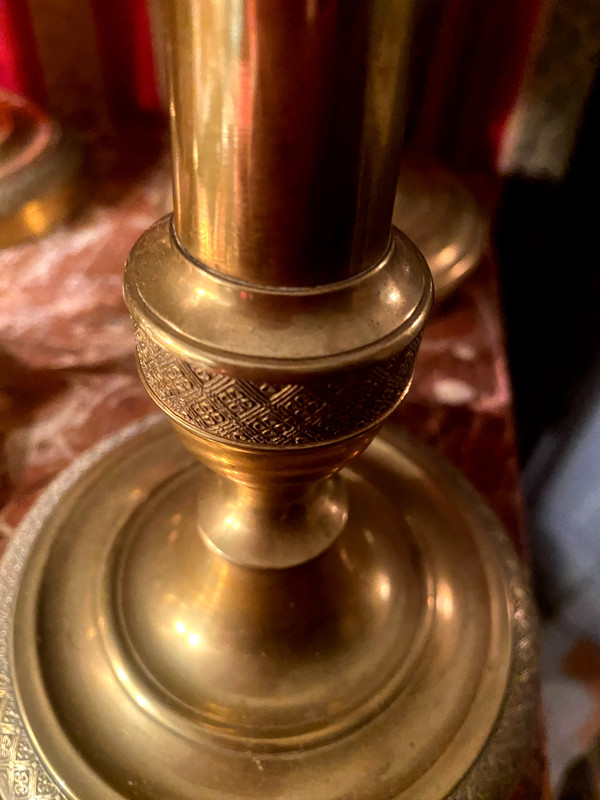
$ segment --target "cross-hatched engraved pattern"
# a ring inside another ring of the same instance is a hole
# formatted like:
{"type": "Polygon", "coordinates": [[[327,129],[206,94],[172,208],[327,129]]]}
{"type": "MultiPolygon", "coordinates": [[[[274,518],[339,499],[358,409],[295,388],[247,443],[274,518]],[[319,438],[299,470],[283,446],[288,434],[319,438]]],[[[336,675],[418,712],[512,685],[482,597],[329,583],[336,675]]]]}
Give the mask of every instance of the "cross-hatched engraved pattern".
{"type": "Polygon", "coordinates": [[[238,379],[180,359],[154,342],[140,326],[136,330],[138,362],[147,385],[156,402],[175,417],[212,436],[235,442],[266,445],[302,445],[336,440],[364,429],[384,418],[397,404],[409,385],[413,370],[413,364],[420,342],[419,336],[404,350],[387,359],[355,371],[337,375],[332,379],[313,379],[301,384],[255,382],[238,379]]]}

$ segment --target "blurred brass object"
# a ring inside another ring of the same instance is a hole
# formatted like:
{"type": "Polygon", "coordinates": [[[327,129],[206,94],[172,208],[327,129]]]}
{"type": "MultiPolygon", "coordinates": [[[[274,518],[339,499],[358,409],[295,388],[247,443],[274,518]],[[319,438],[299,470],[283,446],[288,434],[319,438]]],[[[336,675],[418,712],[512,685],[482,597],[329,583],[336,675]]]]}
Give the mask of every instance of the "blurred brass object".
{"type": "Polygon", "coordinates": [[[438,166],[405,155],[402,162],[397,187],[393,218],[393,224],[405,232],[417,245],[425,257],[432,273],[434,284],[436,301],[440,301],[449,296],[480,262],[487,245],[488,233],[488,223],[474,196],[455,176],[438,166]]]}
{"type": "Polygon", "coordinates": [[[79,171],[81,163],[81,151],[70,138],[66,137],[60,126],[29,101],[5,91],[0,91],[0,247],[9,247],[31,238],[43,236],[71,216],[79,201],[79,171]]]}
{"type": "Polygon", "coordinates": [[[397,167],[399,71],[405,52],[404,38],[388,28],[408,18],[409,4],[374,0],[355,5],[294,0],[236,3],[184,0],[166,4],[174,144],[175,212],[148,229],[131,251],[125,271],[125,299],[134,322],[140,378],[171,424],[144,421],[98,447],[59,478],[22,524],[0,572],[0,785],[5,799],[58,800],[432,800],[506,797],[519,775],[536,726],[537,625],[526,577],[497,519],[458,474],[411,439],[381,426],[408,391],[424,324],[433,300],[431,275],[419,250],[401,233],[389,228],[397,167]],[[356,140],[375,150],[371,166],[363,159],[358,170],[341,152],[356,140]],[[330,112],[346,126],[342,132],[326,112],[332,96],[319,94],[319,86],[343,87],[344,102],[330,112]],[[295,75],[306,90],[293,114],[286,99],[295,75]],[[368,188],[381,179],[383,196],[368,188]],[[378,92],[367,92],[378,74],[378,92]]]}

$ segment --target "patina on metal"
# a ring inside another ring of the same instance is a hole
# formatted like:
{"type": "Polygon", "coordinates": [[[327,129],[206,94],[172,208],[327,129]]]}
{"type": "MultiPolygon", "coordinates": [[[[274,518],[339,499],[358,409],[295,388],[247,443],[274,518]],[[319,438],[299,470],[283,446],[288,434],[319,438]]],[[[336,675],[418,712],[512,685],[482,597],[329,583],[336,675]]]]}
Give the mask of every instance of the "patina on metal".
{"type": "Polygon", "coordinates": [[[0,778],[4,797],[64,800],[235,800],[260,797],[269,800],[460,800],[507,796],[525,760],[536,723],[536,626],[525,575],[498,521],[468,485],[430,452],[396,431],[377,433],[408,390],[425,319],[432,304],[432,280],[423,257],[404,235],[390,229],[399,136],[399,78],[405,47],[396,25],[406,32],[409,3],[374,0],[356,5],[294,0],[272,3],[165,0],[174,134],[175,212],[146,232],[132,250],[125,272],[125,297],[135,325],[140,376],[171,425],[144,423],[101,445],[57,481],[24,523],[4,563],[0,626],[0,778]],[[359,169],[344,152],[362,153],[359,169]],[[294,85],[306,91],[297,99],[288,95],[294,85]]]}

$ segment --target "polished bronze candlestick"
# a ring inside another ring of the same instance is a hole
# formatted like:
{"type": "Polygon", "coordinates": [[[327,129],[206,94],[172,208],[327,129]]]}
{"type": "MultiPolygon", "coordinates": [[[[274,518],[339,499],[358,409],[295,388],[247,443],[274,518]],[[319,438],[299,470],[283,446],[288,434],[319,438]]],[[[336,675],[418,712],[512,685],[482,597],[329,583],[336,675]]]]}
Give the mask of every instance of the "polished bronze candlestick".
{"type": "Polygon", "coordinates": [[[134,321],[141,378],[172,426],[146,421],[102,444],[60,477],[23,524],[2,566],[0,779],[4,798],[191,800],[372,800],[506,797],[530,748],[536,714],[535,619],[523,571],[496,518],[456,472],[399,431],[377,432],[406,393],[433,291],[424,259],[408,239],[390,228],[399,150],[402,68],[409,4],[374,0],[358,4],[270,0],[214,3],[209,0],[165,1],[175,176],[175,213],[154,225],[134,246],[125,272],[125,296],[134,321]]]}

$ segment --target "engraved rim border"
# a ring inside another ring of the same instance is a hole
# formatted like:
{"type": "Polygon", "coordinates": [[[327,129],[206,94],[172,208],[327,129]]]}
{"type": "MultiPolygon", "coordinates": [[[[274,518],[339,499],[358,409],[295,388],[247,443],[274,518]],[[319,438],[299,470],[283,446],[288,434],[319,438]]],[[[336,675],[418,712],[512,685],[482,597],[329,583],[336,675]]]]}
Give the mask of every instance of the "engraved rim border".
{"type": "MultiPolygon", "coordinates": [[[[504,797],[513,786],[530,754],[532,736],[538,711],[538,692],[531,690],[531,677],[537,675],[538,649],[537,617],[523,566],[497,518],[467,481],[452,467],[427,447],[427,454],[470,498],[486,525],[488,533],[505,565],[508,599],[513,609],[513,659],[505,694],[496,722],[479,755],[460,781],[443,800],[486,800],[490,797],[504,797]]],[[[0,564],[0,796],[5,800],[71,800],[70,795],[61,788],[35,747],[18,704],[13,681],[11,651],[12,614],[24,565],[46,520],[55,508],[57,500],[110,451],[163,422],[162,415],[153,414],[131,424],[120,431],[100,441],[55,478],[23,519],[10,542],[0,564]],[[15,737],[6,756],[4,739],[6,735],[15,737]],[[19,760],[17,751],[20,746],[26,756],[19,760]],[[45,787],[43,791],[37,791],[40,784],[45,787]]]]}

